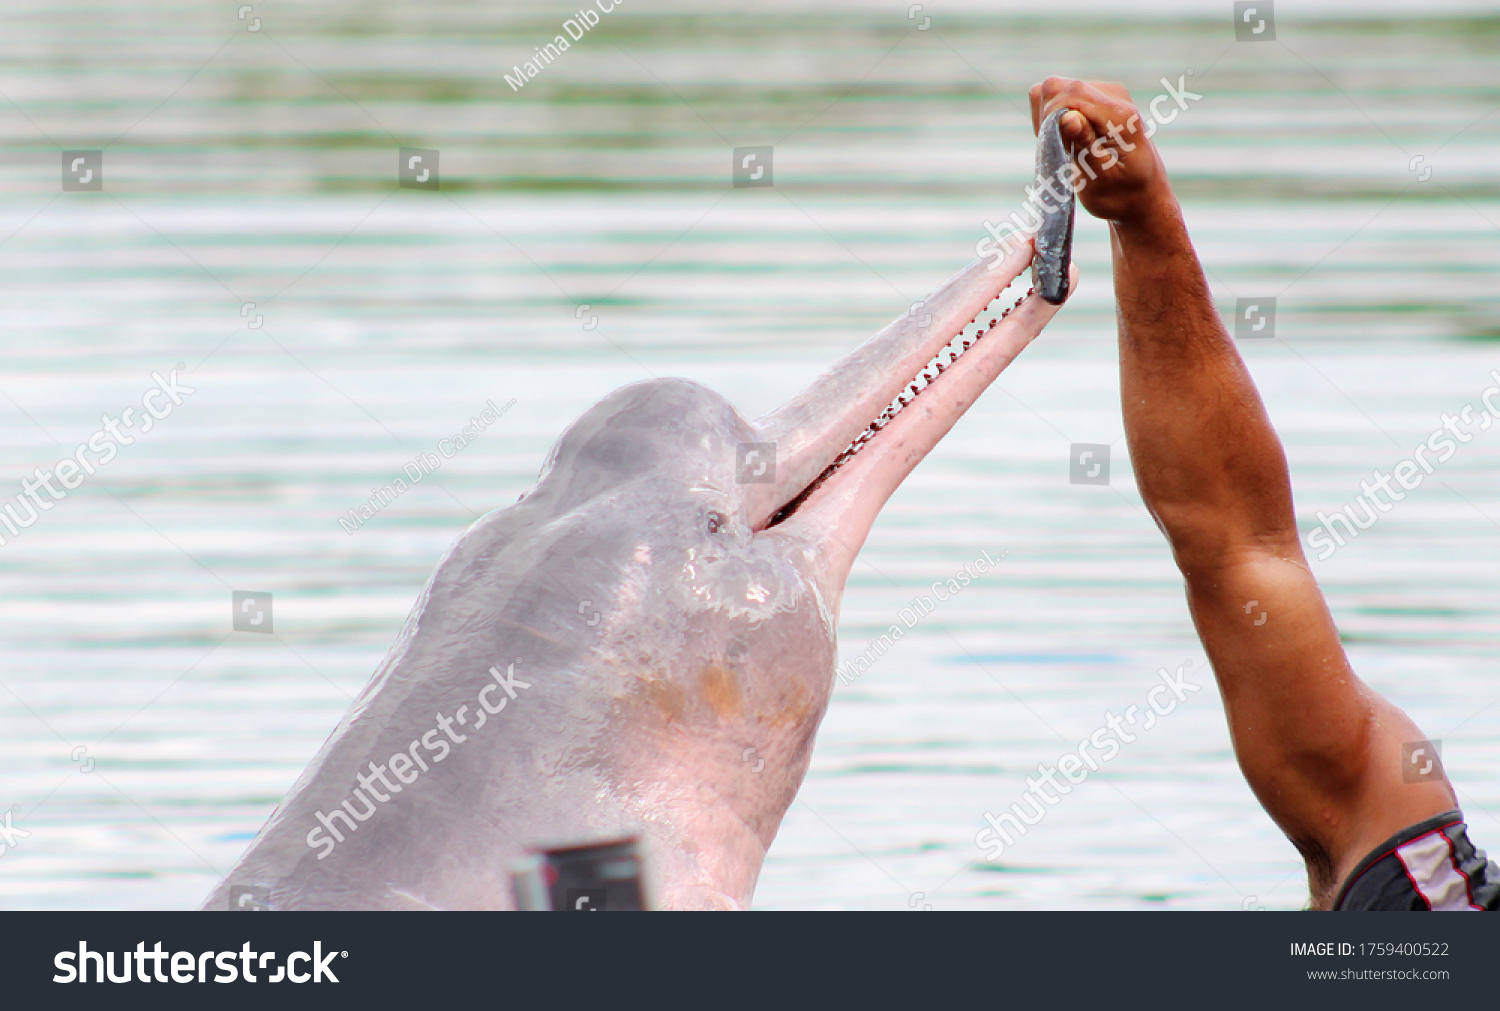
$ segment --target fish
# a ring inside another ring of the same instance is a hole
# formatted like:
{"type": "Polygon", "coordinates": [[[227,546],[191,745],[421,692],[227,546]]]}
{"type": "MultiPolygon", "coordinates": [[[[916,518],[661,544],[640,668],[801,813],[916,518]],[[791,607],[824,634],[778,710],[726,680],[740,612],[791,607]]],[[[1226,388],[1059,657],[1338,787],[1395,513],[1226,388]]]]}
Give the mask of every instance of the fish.
{"type": "Polygon", "coordinates": [[[1076,196],[1071,183],[1075,173],[1071,159],[1061,138],[1060,119],[1068,110],[1062,107],[1047,116],[1038,128],[1034,192],[1040,219],[1034,238],[1035,256],[1032,263],[1033,286],[1043,299],[1054,305],[1061,305],[1069,297],[1076,196]]]}

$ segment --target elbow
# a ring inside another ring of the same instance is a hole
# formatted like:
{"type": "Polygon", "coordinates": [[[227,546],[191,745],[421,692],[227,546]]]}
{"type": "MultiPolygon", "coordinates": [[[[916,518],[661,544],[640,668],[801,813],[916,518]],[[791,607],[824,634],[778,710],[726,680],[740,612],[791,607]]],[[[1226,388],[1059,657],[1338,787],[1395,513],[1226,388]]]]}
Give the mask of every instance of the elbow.
{"type": "Polygon", "coordinates": [[[1168,541],[1178,568],[1188,578],[1217,572],[1250,561],[1273,558],[1305,565],[1299,537],[1289,509],[1284,519],[1279,516],[1269,520],[1247,515],[1229,506],[1194,503],[1163,508],[1159,504],[1151,509],[1152,517],[1168,541]]]}

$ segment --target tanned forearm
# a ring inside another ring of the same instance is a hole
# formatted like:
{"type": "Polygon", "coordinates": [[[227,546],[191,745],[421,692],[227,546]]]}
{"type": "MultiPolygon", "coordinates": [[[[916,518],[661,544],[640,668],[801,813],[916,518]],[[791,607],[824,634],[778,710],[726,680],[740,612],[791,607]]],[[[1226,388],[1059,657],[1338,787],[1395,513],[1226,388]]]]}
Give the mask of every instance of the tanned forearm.
{"type": "Polygon", "coordinates": [[[1298,551],[1285,456],[1253,383],[1216,310],[1175,199],[1165,187],[1126,219],[1110,223],[1118,312],[1122,400],[1127,439],[1140,493],[1169,541],[1187,577],[1233,563],[1248,550],[1298,551]]]}

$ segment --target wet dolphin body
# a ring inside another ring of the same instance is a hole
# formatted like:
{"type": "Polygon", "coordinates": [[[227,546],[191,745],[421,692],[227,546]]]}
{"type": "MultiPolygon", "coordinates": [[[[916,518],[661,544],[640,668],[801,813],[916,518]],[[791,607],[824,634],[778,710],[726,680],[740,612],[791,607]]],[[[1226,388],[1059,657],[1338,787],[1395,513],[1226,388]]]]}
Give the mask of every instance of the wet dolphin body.
{"type": "Polygon", "coordinates": [[[749,904],[766,851],[803,778],[834,681],[836,623],[845,578],[883,502],[1058,309],[1033,295],[992,327],[986,309],[1033,256],[1025,242],[992,269],[974,262],[771,414],[750,423],[711,389],[678,378],[647,381],[617,390],[588,411],[556,443],[534,488],[517,503],[486,515],[466,531],[437,566],[385,661],[206,907],[223,909],[244,893],[274,908],[509,908],[513,902],[507,873],[526,847],[641,836],[651,905],[660,908],[741,908],[749,904]],[[982,312],[989,331],[950,364],[945,346],[982,312]]]}

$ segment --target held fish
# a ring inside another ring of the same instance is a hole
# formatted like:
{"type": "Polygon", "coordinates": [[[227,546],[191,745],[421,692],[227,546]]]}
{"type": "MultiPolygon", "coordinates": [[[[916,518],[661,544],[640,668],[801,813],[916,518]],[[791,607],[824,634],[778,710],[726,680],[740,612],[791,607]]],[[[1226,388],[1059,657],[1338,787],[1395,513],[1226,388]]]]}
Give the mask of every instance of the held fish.
{"type": "Polygon", "coordinates": [[[1036,254],[1032,264],[1033,285],[1042,298],[1054,305],[1061,305],[1071,293],[1070,270],[1075,208],[1075,194],[1071,184],[1075,170],[1060,134],[1060,119],[1067,109],[1058,109],[1048,116],[1038,130],[1034,194],[1041,220],[1034,238],[1036,254]]]}

